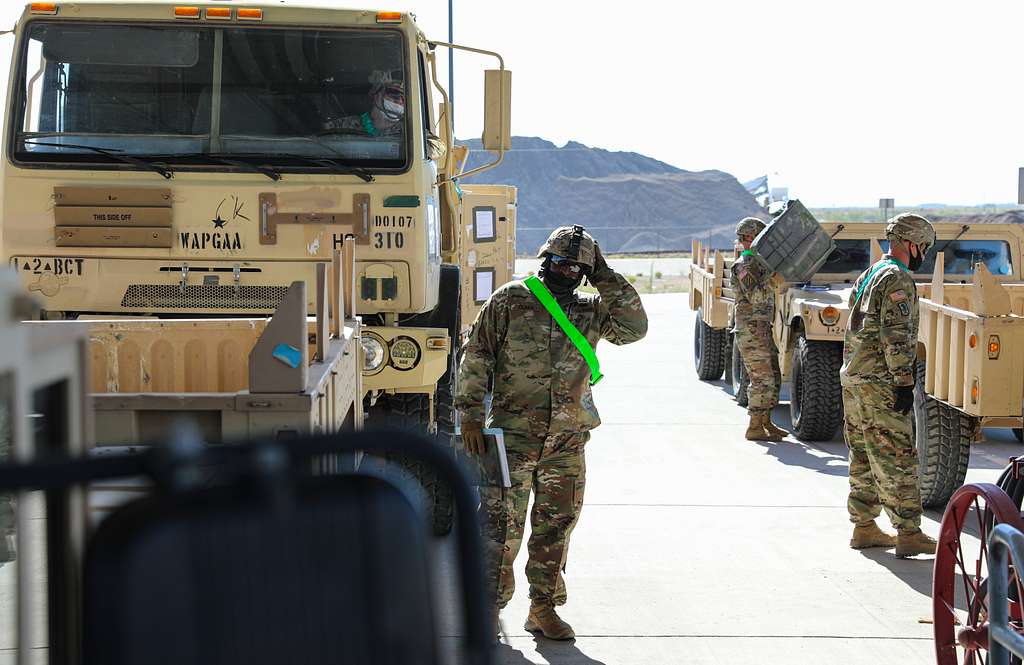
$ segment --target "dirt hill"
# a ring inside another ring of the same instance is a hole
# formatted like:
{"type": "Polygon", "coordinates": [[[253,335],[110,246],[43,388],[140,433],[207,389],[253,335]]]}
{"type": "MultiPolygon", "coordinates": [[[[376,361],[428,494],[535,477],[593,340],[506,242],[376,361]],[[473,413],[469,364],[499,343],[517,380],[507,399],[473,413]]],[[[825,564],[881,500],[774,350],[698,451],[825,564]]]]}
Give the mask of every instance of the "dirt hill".
{"type": "MultiPolygon", "coordinates": [[[[732,175],[719,171],[690,172],[636,153],[608,151],[573,142],[560,147],[540,138],[513,137],[513,146],[500,166],[469,181],[509,184],[519,187],[517,245],[520,254],[533,253],[555,226],[573,224],[585,225],[609,252],[689,250],[692,237],[711,240],[717,246],[730,247],[734,224],[742,217],[758,213],[759,209],[754,199],[732,175]]],[[[492,155],[481,151],[478,139],[466,142],[471,148],[468,169],[490,161],[492,155]]]]}

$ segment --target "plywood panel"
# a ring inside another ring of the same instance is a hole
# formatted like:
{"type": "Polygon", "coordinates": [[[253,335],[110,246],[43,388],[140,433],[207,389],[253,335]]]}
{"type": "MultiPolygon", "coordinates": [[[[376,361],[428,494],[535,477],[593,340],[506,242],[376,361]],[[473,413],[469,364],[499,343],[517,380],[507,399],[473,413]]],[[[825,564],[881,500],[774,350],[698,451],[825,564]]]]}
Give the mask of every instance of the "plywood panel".
{"type": "Polygon", "coordinates": [[[184,379],[186,392],[214,392],[214,386],[210,384],[208,376],[208,363],[206,346],[198,338],[187,341],[184,348],[185,364],[185,370],[184,379]]]}
{"type": "Polygon", "coordinates": [[[113,385],[108,381],[108,391],[117,392],[140,392],[148,387],[149,377],[142,366],[141,350],[138,344],[131,340],[123,340],[115,349],[116,365],[113,372],[113,385]]]}
{"type": "Polygon", "coordinates": [[[948,399],[949,383],[949,369],[950,359],[948,351],[952,318],[947,316],[939,316],[936,339],[936,373],[934,379],[934,394],[937,399],[944,400],[948,399]]]}
{"type": "Polygon", "coordinates": [[[951,365],[948,380],[948,400],[955,406],[964,406],[964,390],[966,334],[966,322],[962,320],[957,320],[952,323],[951,331],[949,355],[951,365]]]}
{"type": "Polygon", "coordinates": [[[174,347],[166,340],[158,340],[152,344],[150,352],[151,361],[150,370],[150,390],[154,392],[175,392],[175,356],[174,347]]]}
{"type": "Polygon", "coordinates": [[[235,392],[245,389],[248,385],[248,364],[247,360],[248,348],[243,352],[239,341],[235,339],[224,339],[217,345],[217,392],[235,392]]]}

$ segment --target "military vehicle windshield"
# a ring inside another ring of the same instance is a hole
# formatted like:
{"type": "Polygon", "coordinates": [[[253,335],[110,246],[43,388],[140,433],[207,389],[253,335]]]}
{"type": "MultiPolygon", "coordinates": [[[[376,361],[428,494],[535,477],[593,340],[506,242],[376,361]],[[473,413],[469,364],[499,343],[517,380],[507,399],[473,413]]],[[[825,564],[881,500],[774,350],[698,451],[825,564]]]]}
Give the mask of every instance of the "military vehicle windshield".
{"type": "Polygon", "coordinates": [[[860,273],[870,265],[870,241],[865,239],[840,239],[835,241],[836,247],[830,254],[818,272],[830,274],[853,273],[860,273]]]}
{"type": "Polygon", "coordinates": [[[402,34],[388,30],[337,30],[62,23],[34,21],[19,60],[16,111],[11,131],[12,157],[18,162],[36,164],[126,164],[124,156],[176,164],[226,167],[225,158],[305,171],[327,168],[322,160],[367,169],[402,169],[407,163],[409,122],[405,97],[406,69],[402,34]]]}
{"type": "MultiPolygon", "coordinates": [[[[944,254],[944,272],[948,275],[973,275],[975,263],[984,263],[992,275],[1001,276],[1011,275],[1013,269],[1009,243],[1001,240],[956,240],[949,242],[940,239],[927,255],[923,264],[916,274],[930,274],[934,272],[936,255],[941,250],[944,254]]],[[[883,240],[881,244],[883,251],[888,251],[888,242],[883,240]]]]}

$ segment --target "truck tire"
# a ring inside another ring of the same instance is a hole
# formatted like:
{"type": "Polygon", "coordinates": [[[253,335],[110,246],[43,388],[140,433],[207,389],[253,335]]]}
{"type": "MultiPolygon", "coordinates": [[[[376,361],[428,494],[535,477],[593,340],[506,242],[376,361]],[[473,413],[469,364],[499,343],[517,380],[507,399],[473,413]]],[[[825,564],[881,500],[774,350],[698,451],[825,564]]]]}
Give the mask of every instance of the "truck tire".
{"type": "Polygon", "coordinates": [[[725,359],[728,341],[728,331],[724,329],[715,329],[703,322],[701,309],[698,307],[696,314],[694,337],[694,362],[698,378],[702,380],[717,380],[721,378],[725,369],[725,359]]]}
{"type": "MultiPolygon", "coordinates": [[[[381,396],[370,410],[369,423],[371,428],[377,423],[393,428],[422,435],[437,440],[440,445],[450,447],[452,442],[441,433],[441,419],[438,413],[438,431],[436,435],[430,432],[429,396],[421,394],[394,394],[381,396]]],[[[430,504],[431,525],[434,536],[446,536],[452,530],[453,512],[453,495],[450,487],[439,479],[434,469],[417,460],[397,455],[385,458],[409,473],[421,486],[430,504]]],[[[435,398],[435,411],[440,409],[435,398]]]]}
{"type": "Polygon", "coordinates": [[[926,395],[924,391],[925,364],[918,361],[914,404],[915,426],[915,437],[919,463],[919,481],[923,506],[930,508],[940,508],[945,506],[951,496],[964,482],[970,458],[970,447],[978,428],[978,419],[967,415],[957,409],[926,395]]]}
{"type": "Polygon", "coordinates": [[[749,379],[734,335],[730,335],[731,342],[730,363],[730,381],[733,395],[737,403],[741,407],[746,407],[748,404],[748,398],[747,389],[749,385],[749,379]]]}
{"type": "Polygon", "coordinates": [[[790,378],[790,411],[794,434],[798,439],[806,441],[826,441],[832,439],[842,422],[842,393],[839,374],[842,364],[842,344],[831,342],[808,341],[802,334],[797,340],[792,359],[790,378]]]}

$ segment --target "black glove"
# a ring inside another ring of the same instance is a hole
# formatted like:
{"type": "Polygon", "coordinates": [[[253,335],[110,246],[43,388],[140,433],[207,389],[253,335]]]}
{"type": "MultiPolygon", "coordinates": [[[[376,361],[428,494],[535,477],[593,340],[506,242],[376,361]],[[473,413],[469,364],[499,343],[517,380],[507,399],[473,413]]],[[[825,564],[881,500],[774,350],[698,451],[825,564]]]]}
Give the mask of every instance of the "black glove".
{"type": "Polygon", "coordinates": [[[904,415],[908,415],[913,407],[914,399],[914,386],[897,386],[895,389],[895,397],[893,405],[893,410],[904,415]]]}

